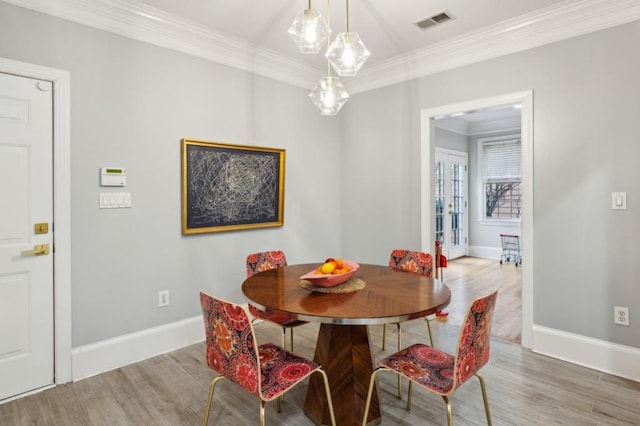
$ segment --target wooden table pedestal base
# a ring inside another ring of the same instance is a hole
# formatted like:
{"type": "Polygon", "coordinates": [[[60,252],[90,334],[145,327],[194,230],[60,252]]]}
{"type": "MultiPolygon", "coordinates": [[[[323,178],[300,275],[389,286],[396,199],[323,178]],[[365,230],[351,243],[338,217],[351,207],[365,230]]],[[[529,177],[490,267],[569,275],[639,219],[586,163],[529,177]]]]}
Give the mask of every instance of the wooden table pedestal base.
{"type": "MultiPolygon", "coordinates": [[[[374,362],[369,342],[367,325],[341,325],[321,323],[315,352],[314,361],[322,365],[327,374],[331,391],[337,425],[361,425],[370,378],[374,366],[374,362]]],[[[308,417],[318,425],[330,425],[330,417],[321,375],[314,374],[310,378],[304,409],[308,417]]],[[[374,388],[367,424],[375,425],[380,423],[381,417],[377,388],[374,388]]]]}

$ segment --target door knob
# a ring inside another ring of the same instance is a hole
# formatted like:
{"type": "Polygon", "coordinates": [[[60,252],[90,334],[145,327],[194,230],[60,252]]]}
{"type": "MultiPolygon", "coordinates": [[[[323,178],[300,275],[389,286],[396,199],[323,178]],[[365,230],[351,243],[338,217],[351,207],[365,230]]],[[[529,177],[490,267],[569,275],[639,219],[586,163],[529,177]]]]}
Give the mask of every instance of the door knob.
{"type": "Polygon", "coordinates": [[[47,244],[39,244],[34,246],[34,249],[30,250],[26,250],[21,252],[21,255],[25,256],[30,255],[44,255],[49,254],[49,245],[47,244]]]}

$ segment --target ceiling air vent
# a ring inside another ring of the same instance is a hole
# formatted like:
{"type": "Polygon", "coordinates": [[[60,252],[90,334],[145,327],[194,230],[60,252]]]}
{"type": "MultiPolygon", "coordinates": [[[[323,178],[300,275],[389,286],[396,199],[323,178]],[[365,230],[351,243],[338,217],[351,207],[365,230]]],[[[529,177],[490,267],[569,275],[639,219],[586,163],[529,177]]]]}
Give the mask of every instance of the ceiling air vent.
{"type": "Polygon", "coordinates": [[[441,23],[454,19],[454,18],[448,11],[444,11],[430,17],[415,23],[415,25],[424,30],[441,23]]]}

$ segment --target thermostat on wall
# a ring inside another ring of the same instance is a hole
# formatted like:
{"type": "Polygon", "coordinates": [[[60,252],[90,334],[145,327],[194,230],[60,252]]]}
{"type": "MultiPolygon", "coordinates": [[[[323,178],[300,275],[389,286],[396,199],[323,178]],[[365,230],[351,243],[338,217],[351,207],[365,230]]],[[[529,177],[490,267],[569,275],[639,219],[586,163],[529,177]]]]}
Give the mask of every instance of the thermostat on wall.
{"type": "Polygon", "coordinates": [[[101,170],[101,175],[100,186],[126,186],[126,169],[122,168],[112,167],[102,167],[101,170]]]}

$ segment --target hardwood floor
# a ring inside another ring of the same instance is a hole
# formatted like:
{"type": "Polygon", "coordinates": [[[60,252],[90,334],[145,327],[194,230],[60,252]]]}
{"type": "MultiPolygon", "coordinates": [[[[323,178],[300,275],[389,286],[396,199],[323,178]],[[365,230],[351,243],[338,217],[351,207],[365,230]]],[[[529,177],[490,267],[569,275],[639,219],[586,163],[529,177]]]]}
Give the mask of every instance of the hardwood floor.
{"type": "MultiPolygon", "coordinates": [[[[0,425],[30,426],[175,425],[200,425],[209,385],[214,375],[204,362],[204,344],[197,344],[75,383],[58,387],[0,405],[0,425]]],[[[627,380],[529,352],[517,344],[494,337],[490,362],[482,370],[487,386],[494,425],[640,425],[640,383],[627,380]]],[[[383,425],[446,424],[446,413],[441,398],[415,387],[412,412],[405,411],[406,398],[397,400],[395,376],[382,373],[379,377],[379,390],[383,425]]],[[[259,424],[259,400],[230,382],[224,381],[217,386],[209,424],[224,426],[259,424]]],[[[486,425],[479,383],[473,377],[451,397],[455,425],[486,425]]],[[[267,404],[267,424],[296,426],[313,424],[302,411],[307,383],[303,383],[287,394],[281,413],[277,413],[275,403],[267,404]]],[[[296,349],[301,355],[312,357],[318,324],[310,324],[295,330],[296,349]]],[[[432,326],[437,346],[453,352],[459,329],[451,324],[439,323],[432,326]]],[[[404,342],[408,345],[418,341],[426,341],[426,328],[423,321],[410,321],[403,329],[404,342]]],[[[279,329],[269,324],[257,324],[257,332],[261,341],[280,342],[279,329]]],[[[370,332],[375,359],[391,354],[394,345],[389,345],[384,353],[380,348],[381,327],[371,327],[370,332]]]]}
{"type": "Polygon", "coordinates": [[[494,289],[498,288],[498,297],[492,327],[492,335],[514,342],[520,343],[522,322],[522,268],[510,263],[500,264],[498,260],[470,257],[463,257],[448,262],[448,266],[443,271],[443,281],[451,290],[452,298],[448,309],[449,315],[443,319],[438,318],[438,321],[445,321],[451,324],[460,325],[470,302],[475,298],[488,293],[494,289]]]}
{"type": "MultiPolygon", "coordinates": [[[[0,424],[13,426],[192,425],[201,425],[209,384],[215,375],[205,364],[204,344],[200,343],[68,385],[64,385],[0,405],[0,424]]],[[[493,336],[490,362],[481,371],[486,381],[494,425],[640,425],[640,383],[624,379],[533,353],[506,339],[493,336]]],[[[415,386],[412,412],[406,412],[406,385],[403,401],[396,398],[397,384],[394,375],[381,373],[378,382],[383,425],[447,424],[445,409],[441,398],[415,386]]],[[[456,296],[449,307],[448,321],[432,323],[435,345],[450,352],[454,351],[459,331],[459,308],[484,289],[469,276],[473,259],[464,258],[451,263],[445,272],[445,282],[454,288],[467,280],[466,289],[453,292],[456,296]]],[[[259,425],[259,401],[232,383],[224,381],[217,386],[209,424],[222,426],[259,425]]],[[[486,420],[478,381],[473,377],[451,397],[455,425],[486,425],[486,420]]],[[[277,413],[275,403],[267,404],[267,424],[296,426],[313,424],[303,413],[306,381],[287,394],[281,413],[277,413]]],[[[311,323],[295,330],[296,352],[312,358],[319,325],[311,323]]],[[[428,340],[424,320],[415,320],[403,324],[403,341],[405,345],[428,340]]],[[[390,336],[386,352],[380,346],[382,326],[371,326],[369,330],[375,360],[389,355],[396,349],[390,336]]],[[[256,325],[259,342],[280,342],[280,328],[262,322],[256,325]]],[[[502,296],[505,306],[499,305],[494,316],[494,333],[504,327],[496,327],[500,314],[508,324],[513,314],[507,302],[510,297],[502,296]]],[[[483,267],[509,274],[516,271],[514,265],[500,265],[493,262],[483,267]]],[[[484,281],[500,284],[499,298],[506,292],[501,286],[506,280],[497,273],[484,281]]]]}

